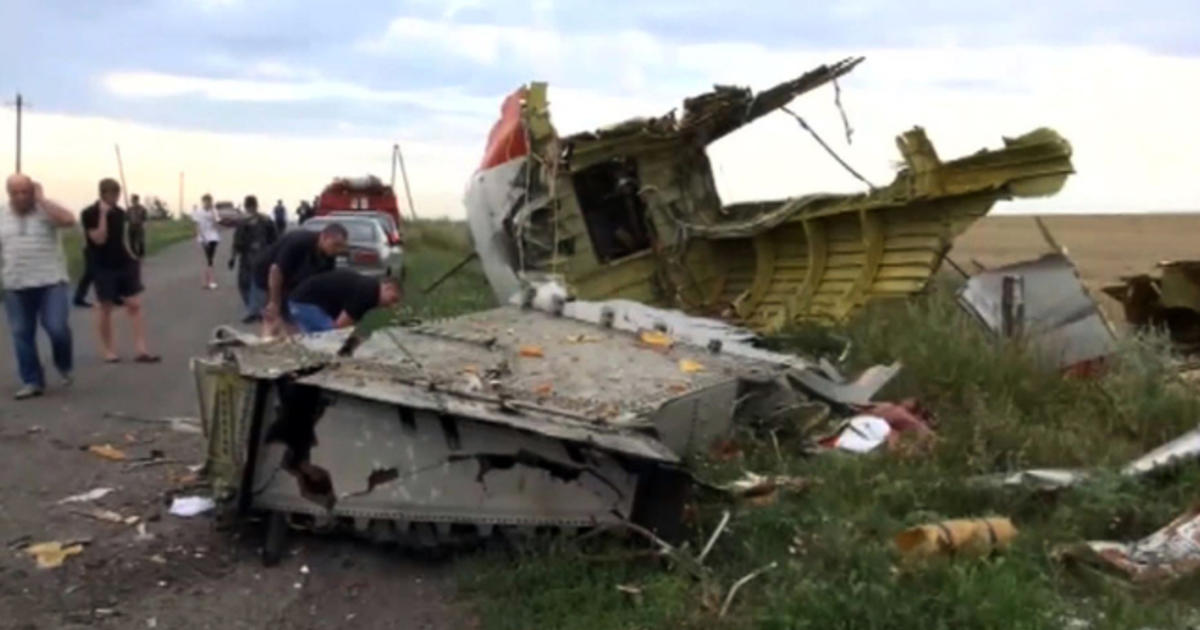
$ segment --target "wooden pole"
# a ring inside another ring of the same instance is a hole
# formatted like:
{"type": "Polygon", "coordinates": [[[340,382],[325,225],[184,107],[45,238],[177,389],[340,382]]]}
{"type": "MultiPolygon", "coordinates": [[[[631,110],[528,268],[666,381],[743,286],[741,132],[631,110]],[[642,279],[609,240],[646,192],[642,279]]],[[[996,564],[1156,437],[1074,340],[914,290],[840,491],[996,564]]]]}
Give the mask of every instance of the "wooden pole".
{"type": "Polygon", "coordinates": [[[399,144],[394,145],[396,158],[400,168],[401,174],[405,188],[406,196],[412,220],[416,221],[418,219],[412,199],[410,187],[402,154],[399,144]]]}
{"type": "Polygon", "coordinates": [[[21,163],[22,143],[22,120],[23,98],[19,92],[16,96],[16,101],[15,105],[16,111],[16,164],[15,173],[21,173],[22,167],[21,163]]]}
{"type": "Polygon", "coordinates": [[[128,192],[123,171],[123,165],[119,145],[114,144],[115,151],[118,164],[118,168],[125,208],[129,208],[128,197],[128,192]]]}
{"type": "Polygon", "coordinates": [[[184,172],[180,171],[179,175],[178,190],[178,210],[180,218],[186,216],[183,204],[184,204],[184,172]]]}

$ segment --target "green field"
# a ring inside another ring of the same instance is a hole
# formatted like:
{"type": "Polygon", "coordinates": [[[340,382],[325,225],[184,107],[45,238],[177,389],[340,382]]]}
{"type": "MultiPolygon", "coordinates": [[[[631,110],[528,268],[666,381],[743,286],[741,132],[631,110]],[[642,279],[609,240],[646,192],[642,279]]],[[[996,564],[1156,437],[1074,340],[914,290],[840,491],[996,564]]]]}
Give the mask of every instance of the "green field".
{"type": "MultiPolygon", "coordinates": [[[[806,437],[793,426],[775,426],[781,449],[775,451],[768,427],[740,428],[734,439],[744,454],[730,461],[694,461],[694,471],[709,481],[729,480],[746,472],[798,475],[814,482],[808,491],[782,495],[775,504],[756,508],[702,492],[695,501],[688,555],[702,546],[724,510],[731,510],[734,518],[708,558],[702,579],[632,541],[596,537],[584,543],[555,538],[501,553],[476,555],[460,560],[460,598],[475,611],[482,630],[596,630],[613,628],[908,629],[1176,628],[1196,624],[1200,579],[1185,579],[1168,588],[1136,590],[1064,569],[1050,554],[1056,545],[1091,539],[1128,540],[1146,536],[1192,505],[1200,494],[1200,468],[1192,466],[1140,481],[1107,474],[1091,484],[1054,494],[1018,489],[984,489],[965,482],[971,475],[1033,467],[1114,467],[1194,427],[1200,415],[1198,392],[1175,377],[1165,344],[1153,338],[1127,341],[1107,374],[1095,380],[1069,379],[1042,369],[1016,348],[999,345],[955,305],[949,287],[941,283],[926,295],[869,310],[840,330],[796,330],[770,340],[772,346],[805,354],[840,350],[849,339],[848,372],[879,362],[902,361],[906,368],[884,391],[882,399],[918,398],[936,411],[937,439],[929,453],[809,456],[802,449],[806,437]],[[892,547],[891,536],[908,526],[944,518],[1010,516],[1021,532],[1010,552],[986,559],[952,558],[916,568],[901,566],[892,547]],[[716,617],[722,599],[735,580],[774,560],[779,566],[741,589],[725,618],[716,617]],[[636,598],[618,590],[618,584],[641,590],[636,598]]],[[[459,260],[467,245],[450,224],[434,225],[425,240],[411,239],[407,317],[438,317],[487,307],[492,302],[479,269],[474,266],[428,297],[416,291],[459,260]]]]}

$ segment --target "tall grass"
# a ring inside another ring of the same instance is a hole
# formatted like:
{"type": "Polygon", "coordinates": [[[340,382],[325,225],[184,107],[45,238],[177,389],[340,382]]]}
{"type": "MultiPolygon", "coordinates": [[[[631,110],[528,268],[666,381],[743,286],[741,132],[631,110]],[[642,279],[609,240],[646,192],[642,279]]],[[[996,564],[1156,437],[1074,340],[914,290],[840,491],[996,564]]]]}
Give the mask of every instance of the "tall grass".
{"type": "Polygon", "coordinates": [[[736,506],[717,496],[701,496],[693,507],[692,549],[699,548],[723,509],[733,509],[734,519],[709,558],[713,579],[702,583],[656,559],[632,560],[629,546],[610,540],[581,545],[561,540],[511,556],[477,558],[461,572],[465,598],[476,607],[484,630],[640,628],[883,629],[1059,629],[1081,622],[1092,628],[1173,628],[1197,621],[1192,607],[1200,597],[1194,578],[1159,591],[1139,592],[1069,573],[1049,556],[1055,545],[1087,539],[1132,539],[1146,535],[1189,506],[1200,491],[1200,467],[1190,466],[1144,480],[1102,474],[1094,483],[1053,494],[1023,489],[985,488],[967,481],[973,475],[1037,466],[1114,467],[1193,427],[1200,417],[1197,393],[1173,377],[1169,352],[1159,339],[1126,340],[1104,375],[1091,380],[1071,379],[1044,368],[1015,346],[999,343],[959,309],[944,288],[925,296],[870,308],[848,326],[836,331],[794,330],[772,342],[804,354],[816,349],[836,354],[849,340],[849,368],[900,359],[904,372],[882,392],[885,398],[917,397],[936,411],[938,437],[929,454],[805,455],[799,444],[784,442],[778,457],[768,438],[747,428],[735,434],[746,454],[733,462],[698,462],[699,473],[710,479],[733,478],[744,470],[801,475],[819,482],[808,493],[784,496],[768,507],[736,506]],[[1007,514],[1022,531],[1010,552],[988,559],[951,558],[916,570],[899,567],[890,537],[907,526],[936,519],[1007,514]],[[714,609],[724,591],[739,577],[773,560],[781,566],[742,589],[728,618],[717,620],[714,609]],[[616,589],[619,583],[641,588],[640,604],[616,589]]]}

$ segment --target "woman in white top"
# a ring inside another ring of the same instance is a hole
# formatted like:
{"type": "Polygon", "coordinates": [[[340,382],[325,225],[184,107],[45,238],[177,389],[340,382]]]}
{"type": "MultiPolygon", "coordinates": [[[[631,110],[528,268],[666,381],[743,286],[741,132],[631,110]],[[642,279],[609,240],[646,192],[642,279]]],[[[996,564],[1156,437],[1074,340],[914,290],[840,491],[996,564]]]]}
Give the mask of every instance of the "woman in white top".
{"type": "Polygon", "coordinates": [[[217,227],[219,220],[216,210],[214,209],[211,195],[205,194],[202,198],[202,207],[193,209],[192,217],[196,227],[196,240],[200,245],[206,261],[202,287],[208,289],[217,289],[213,268],[213,262],[220,237],[217,227]]]}

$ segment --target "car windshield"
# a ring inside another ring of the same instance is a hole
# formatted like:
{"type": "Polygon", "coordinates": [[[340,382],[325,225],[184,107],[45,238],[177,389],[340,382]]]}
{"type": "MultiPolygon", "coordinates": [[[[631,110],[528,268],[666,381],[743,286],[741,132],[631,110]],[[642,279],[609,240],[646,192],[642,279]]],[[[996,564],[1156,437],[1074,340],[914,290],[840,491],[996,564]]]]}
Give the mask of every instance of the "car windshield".
{"type": "Polygon", "coordinates": [[[339,223],[348,230],[350,243],[375,243],[378,239],[375,224],[370,221],[358,219],[354,220],[333,220],[311,219],[302,225],[310,231],[319,231],[332,223],[339,223]]]}

